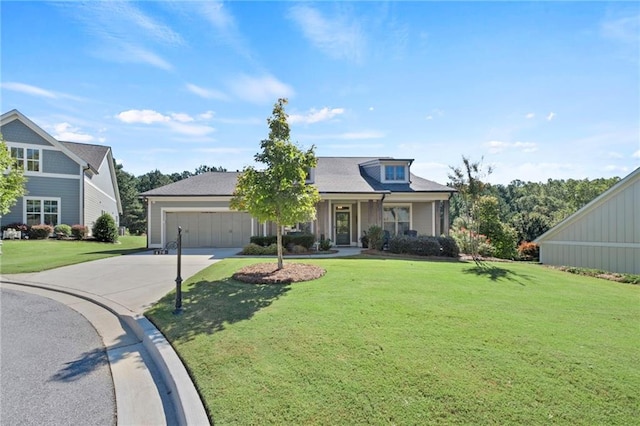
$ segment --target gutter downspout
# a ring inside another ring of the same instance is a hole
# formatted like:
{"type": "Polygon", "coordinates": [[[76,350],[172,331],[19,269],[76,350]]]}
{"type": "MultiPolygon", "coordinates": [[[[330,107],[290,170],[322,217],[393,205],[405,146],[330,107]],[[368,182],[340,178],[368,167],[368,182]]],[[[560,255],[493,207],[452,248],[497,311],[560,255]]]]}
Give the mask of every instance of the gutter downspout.
{"type": "Polygon", "coordinates": [[[85,181],[84,183],[85,176],[85,172],[90,169],[90,165],[88,164],[82,167],[81,179],[80,186],[80,218],[79,216],[80,222],[83,226],[88,226],[85,222],[85,181]]]}

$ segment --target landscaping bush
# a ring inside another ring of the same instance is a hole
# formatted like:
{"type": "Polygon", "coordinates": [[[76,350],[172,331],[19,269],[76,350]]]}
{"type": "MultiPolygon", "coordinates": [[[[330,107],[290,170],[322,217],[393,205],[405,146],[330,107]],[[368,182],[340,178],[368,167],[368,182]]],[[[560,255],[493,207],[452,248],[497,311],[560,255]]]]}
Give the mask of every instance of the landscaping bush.
{"type": "Polygon", "coordinates": [[[88,233],[88,227],[87,227],[83,225],[76,224],[71,227],[71,234],[74,238],[78,240],[83,240],[81,239],[85,238],[88,233]]]}
{"type": "Polygon", "coordinates": [[[525,260],[539,260],[539,248],[538,244],[531,242],[522,242],[517,250],[519,255],[520,259],[525,260]]]}
{"type": "Polygon", "coordinates": [[[450,236],[441,236],[437,238],[441,248],[441,255],[443,256],[457,258],[459,255],[459,248],[454,238],[450,236]]]}
{"type": "Polygon", "coordinates": [[[23,223],[17,222],[15,222],[1,227],[0,231],[4,231],[10,229],[11,229],[23,232],[23,233],[28,234],[30,227],[27,225],[23,223]]]}
{"type": "Polygon", "coordinates": [[[261,254],[268,255],[277,255],[278,247],[275,243],[263,248],[263,253],[261,254]]]}
{"type": "Polygon", "coordinates": [[[289,250],[288,250],[290,253],[295,254],[304,254],[308,253],[308,249],[305,247],[301,245],[295,245],[289,250]]]}
{"type": "MultiPolygon", "coordinates": [[[[312,247],[315,241],[315,236],[312,234],[303,233],[305,234],[283,235],[282,238],[282,243],[284,247],[300,245],[308,249],[312,247]]],[[[265,247],[276,244],[277,240],[277,236],[273,235],[267,236],[254,236],[250,237],[250,243],[252,243],[265,247]]]]}
{"type": "Polygon", "coordinates": [[[465,228],[464,227],[458,228],[454,226],[450,232],[452,237],[455,241],[461,253],[470,254],[474,254],[476,253],[484,257],[493,257],[495,250],[490,241],[486,236],[465,228]]]}
{"type": "Polygon", "coordinates": [[[64,224],[59,224],[61,225],[56,225],[54,228],[54,233],[59,236],[68,237],[70,237],[72,231],[71,226],[64,224]]]}
{"type": "Polygon", "coordinates": [[[323,239],[325,240],[321,240],[319,244],[319,249],[322,251],[329,251],[332,246],[332,241],[329,239],[323,239]]]}
{"type": "Polygon", "coordinates": [[[369,248],[377,250],[382,250],[384,243],[384,231],[380,226],[374,225],[369,227],[367,234],[369,238],[369,248]]]}
{"type": "Polygon", "coordinates": [[[412,250],[412,242],[413,238],[403,235],[397,235],[389,239],[388,248],[389,252],[397,254],[409,254],[412,250]]]}
{"type": "Polygon", "coordinates": [[[441,247],[437,237],[429,236],[420,236],[412,240],[411,247],[413,254],[425,256],[441,256],[441,247]]]}
{"type": "Polygon", "coordinates": [[[103,213],[96,221],[93,228],[93,236],[97,241],[115,243],[118,239],[118,230],[116,226],[114,218],[108,213],[103,213]]]}
{"type": "Polygon", "coordinates": [[[31,239],[45,239],[49,237],[54,231],[53,227],[49,225],[35,225],[30,228],[29,235],[31,239]]]}
{"type": "Polygon", "coordinates": [[[260,245],[254,243],[250,243],[250,244],[244,247],[241,253],[241,254],[246,255],[262,255],[264,250],[264,247],[260,245]]]}

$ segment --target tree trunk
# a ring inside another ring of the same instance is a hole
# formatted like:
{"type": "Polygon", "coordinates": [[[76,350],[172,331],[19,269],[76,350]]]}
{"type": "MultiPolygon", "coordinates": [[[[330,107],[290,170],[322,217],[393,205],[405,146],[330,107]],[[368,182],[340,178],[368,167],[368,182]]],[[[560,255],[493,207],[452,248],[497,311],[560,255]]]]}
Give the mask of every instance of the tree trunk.
{"type": "Polygon", "coordinates": [[[277,246],[278,266],[278,270],[282,269],[283,267],[283,257],[282,236],[282,228],[278,223],[277,228],[277,246]]]}

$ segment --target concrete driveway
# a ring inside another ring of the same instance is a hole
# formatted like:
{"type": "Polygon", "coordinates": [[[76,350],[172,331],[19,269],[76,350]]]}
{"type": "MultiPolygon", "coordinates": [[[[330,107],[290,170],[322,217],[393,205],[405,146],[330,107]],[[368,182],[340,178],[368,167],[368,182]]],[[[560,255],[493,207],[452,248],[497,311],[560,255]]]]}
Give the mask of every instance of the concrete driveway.
{"type": "MultiPolygon", "coordinates": [[[[177,256],[174,250],[168,255],[155,255],[152,250],[140,253],[97,260],[35,273],[4,275],[2,280],[9,281],[13,280],[77,290],[105,298],[127,308],[135,313],[141,313],[176,286],[177,268],[177,256]]],[[[238,253],[242,249],[184,249],[181,258],[181,278],[185,280],[199,271],[214,263],[238,253]]]]}

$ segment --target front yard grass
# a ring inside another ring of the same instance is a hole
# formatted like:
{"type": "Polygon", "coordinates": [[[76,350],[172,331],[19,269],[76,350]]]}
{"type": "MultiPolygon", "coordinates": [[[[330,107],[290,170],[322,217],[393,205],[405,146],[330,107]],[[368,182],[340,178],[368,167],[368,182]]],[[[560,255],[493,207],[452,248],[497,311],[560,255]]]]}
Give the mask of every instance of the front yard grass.
{"type": "Polygon", "coordinates": [[[183,315],[172,315],[174,295],[169,294],[146,313],[163,332],[187,364],[214,424],[581,424],[634,425],[640,417],[640,287],[571,274],[531,264],[489,263],[479,267],[473,263],[435,262],[388,259],[337,259],[303,260],[323,267],[328,272],[321,279],[289,285],[254,285],[237,282],[229,277],[243,266],[263,259],[227,259],[200,272],[183,284],[183,315]]]}
{"type": "Polygon", "coordinates": [[[146,249],[146,236],[120,236],[118,244],[102,243],[91,241],[75,241],[50,239],[46,240],[4,240],[0,257],[0,273],[5,274],[36,272],[63,266],[95,260],[103,258],[127,254],[146,249]]]}

